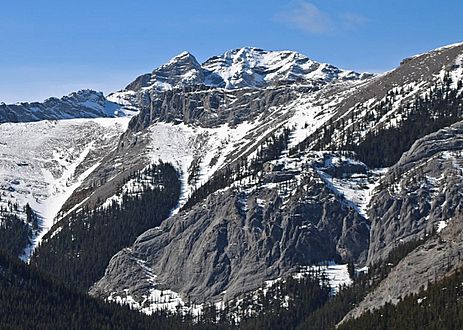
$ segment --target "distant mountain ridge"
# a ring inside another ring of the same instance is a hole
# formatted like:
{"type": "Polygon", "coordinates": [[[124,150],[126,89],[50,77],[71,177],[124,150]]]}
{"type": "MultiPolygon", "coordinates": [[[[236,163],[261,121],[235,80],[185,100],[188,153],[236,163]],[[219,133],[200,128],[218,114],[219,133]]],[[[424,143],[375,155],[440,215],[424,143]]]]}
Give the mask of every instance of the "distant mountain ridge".
{"type": "Polygon", "coordinates": [[[125,114],[119,110],[123,107],[113,102],[109,101],[104,97],[103,93],[87,89],[71,93],[61,98],[52,97],[43,102],[21,103],[13,104],[9,105],[4,103],[0,104],[0,123],[11,122],[30,122],[44,120],[58,120],[63,119],[86,118],[112,117],[125,114]]]}

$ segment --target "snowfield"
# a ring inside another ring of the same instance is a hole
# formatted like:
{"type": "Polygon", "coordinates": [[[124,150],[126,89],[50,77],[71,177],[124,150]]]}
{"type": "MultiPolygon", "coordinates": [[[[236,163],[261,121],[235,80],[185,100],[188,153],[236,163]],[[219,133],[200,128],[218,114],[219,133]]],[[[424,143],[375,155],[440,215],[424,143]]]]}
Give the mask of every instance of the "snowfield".
{"type": "Polygon", "coordinates": [[[29,204],[40,218],[40,230],[34,235],[32,245],[27,248],[22,258],[27,261],[35,248],[54,223],[63,205],[73,192],[80,184],[96,167],[106,151],[117,145],[119,137],[127,128],[130,117],[116,118],[77,119],[54,121],[44,121],[28,123],[6,123],[0,125],[0,182],[1,206],[6,207],[9,202],[19,204],[17,215],[24,220],[26,216],[22,211],[25,205],[29,204]]]}

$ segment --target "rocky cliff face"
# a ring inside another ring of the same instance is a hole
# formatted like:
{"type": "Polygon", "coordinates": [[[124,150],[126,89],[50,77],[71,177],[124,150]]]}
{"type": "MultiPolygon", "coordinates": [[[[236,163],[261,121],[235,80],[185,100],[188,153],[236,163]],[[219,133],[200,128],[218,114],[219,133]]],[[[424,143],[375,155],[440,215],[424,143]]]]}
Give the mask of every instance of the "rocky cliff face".
{"type": "Polygon", "coordinates": [[[212,194],[205,201],[166,220],[161,227],[150,230],[139,237],[133,246],[120,252],[112,259],[104,277],[94,286],[91,293],[105,297],[109,295],[130,295],[140,302],[153,289],[170,289],[180,293],[186,299],[199,303],[219,299],[229,299],[260,286],[264,281],[286,275],[297,270],[299,266],[327,260],[364,260],[369,234],[367,221],[324,185],[324,181],[318,175],[310,161],[306,161],[300,170],[293,171],[279,166],[245,187],[232,188],[212,194]]]}
{"type": "Polygon", "coordinates": [[[371,242],[367,261],[371,264],[385,260],[388,254],[398,243],[417,239],[436,230],[453,218],[462,205],[459,190],[461,186],[461,154],[463,146],[463,123],[459,122],[450,127],[437,132],[417,141],[409,151],[405,153],[397,164],[391,168],[381,183],[381,188],[372,200],[369,216],[373,220],[371,230],[371,242]]]}
{"type": "Polygon", "coordinates": [[[234,126],[245,121],[252,121],[259,117],[266,117],[277,108],[285,105],[299,97],[303,93],[313,93],[318,89],[314,87],[303,87],[291,89],[283,87],[279,87],[260,90],[251,90],[243,89],[231,91],[226,91],[219,89],[211,89],[199,86],[168,91],[151,97],[142,103],[140,115],[129,126],[135,131],[140,131],[146,128],[154,122],[167,122],[191,124],[206,128],[211,128],[226,124],[234,126]]]}
{"type": "Polygon", "coordinates": [[[368,260],[370,264],[382,262],[394,247],[411,240],[421,240],[423,243],[404,258],[393,268],[391,272],[347,317],[356,317],[368,310],[376,309],[388,302],[396,303],[407,294],[416,293],[431,282],[439,280],[463,265],[463,213],[463,202],[461,195],[463,184],[463,162],[461,157],[463,150],[463,122],[460,122],[417,141],[413,146],[389,172],[381,184],[384,188],[373,198],[370,214],[372,222],[368,260]]]}

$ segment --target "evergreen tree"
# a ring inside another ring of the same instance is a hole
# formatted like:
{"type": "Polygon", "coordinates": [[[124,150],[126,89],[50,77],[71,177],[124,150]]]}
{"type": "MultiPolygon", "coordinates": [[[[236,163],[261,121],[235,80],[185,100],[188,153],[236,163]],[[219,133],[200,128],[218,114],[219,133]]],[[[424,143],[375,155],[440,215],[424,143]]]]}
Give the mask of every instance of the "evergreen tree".
{"type": "Polygon", "coordinates": [[[121,196],[121,203],[113,202],[109,207],[92,210],[86,208],[79,212],[70,215],[56,224],[44,238],[44,242],[36,250],[30,262],[40,269],[54,274],[64,281],[75,284],[79,288],[86,290],[102,276],[111,257],[125,247],[130,246],[140,234],[149,229],[160,225],[163,220],[167,218],[178,203],[180,191],[180,184],[176,170],[170,164],[162,164],[150,166],[145,172],[133,173],[129,179],[144,187],[141,192],[134,192],[128,191],[121,196]],[[147,177],[151,183],[145,182],[147,177]]]}

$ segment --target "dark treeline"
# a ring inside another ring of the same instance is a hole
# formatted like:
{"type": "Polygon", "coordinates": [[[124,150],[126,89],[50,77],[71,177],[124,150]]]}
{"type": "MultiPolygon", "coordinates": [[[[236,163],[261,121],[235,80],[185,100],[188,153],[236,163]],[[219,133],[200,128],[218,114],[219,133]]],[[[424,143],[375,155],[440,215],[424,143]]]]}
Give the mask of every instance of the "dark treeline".
{"type": "MultiPolygon", "coordinates": [[[[0,328],[38,329],[42,328],[131,329],[334,329],[347,313],[384,279],[393,267],[408,254],[424,242],[423,239],[399,245],[390,254],[389,259],[370,268],[368,273],[355,273],[350,266],[350,272],[354,277],[354,284],[347,287],[341,287],[337,295],[333,297],[325,274],[321,271],[312,271],[298,278],[290,277],[276,282],[264,291],[260,290],[246,294],[237,302],[227,302],[223,310],[219,310],[213,305],[206,306],[199,317],[163,311],[159,311],[150,316],[143,315],[126,307],[106,303],[62,284],[61,280],[43,274],[38,270],[6,256],[0,251],[0,328]]],[[[459,329],[463,322],[463,309],[460,302],[463,294],[463,275],[459,273],[441,283],[431,285],[428,290],[406,298],[396,306],[387,305],[377,312],[366,314],[358,319],[344,323],[342,329],[459,329]]]]}
{"type": "Polygon", "coordinates": [[[123,306],[106,303],[79,292],[40,272],[34,268],[24,264],[17,259],[8,256],[0,251],[0,329],[7,329],[208,329],[207,324],[195,325],[189,320],[162,312],[158,312],[151,316],[147,316],[123,306]]]}
{"type": "Polygon", "coordinates": [[[257,294],[257,301],[254,303],[249,295],[243,299],[241,309],[251,308],[257,311],[256,315],[250,316],[242,315],[239,327],[241,329],[293,329],[308,316],[325,304],[330,297],[331,288],[323,272],[319,273],[305,274],[300,280],[289,276],[286,280],[277,283],[268,290],[265,294],[261,291],[257,294]]]}
{"type": "Polygon", "coordinates": [[[5,251],[9,251],[12,255],[19,256],[23,254],[24,250],[29,243],[30,245],[30,239],[32,234],[30,226],[15,215],[9,214],[0,217],[0,249],[5,251]]]}
{"type": "Polygon", "coordinates": [[[85,209],[69,216],[57,223],[34,253],[31,263],[40,269],[48,272],[67,282],[72,283],[78,288],[87,289],[102,276],[111,257],[122,249],[133,243],[136,238],[146,230],[160,225],[162,221],[168,217],[172,209],[177,205],[180,192],[180,184],[176,170],[170,164],[153,165],[145,171],[134,173],[129,179],[141,183],[147,183],[141,191],[123,193],[121,203],[113,202],[109,207],[92,210],[85,209]]]}
{"type": "Polygon", "coordinates": [[[218,310],[212,305],[205,308],[203,314],[199,317],[162,311],[155,312],[150,316],[131,310],[126,306],[108,303],[88,295],[33,267],[20,262],[17,258],[12,258],[0,251],[0,329],[7,329],[194,329],[284,329],[293,328],[308,315],[324,304],[329,298],[331,290],[323,273],[314,271],[298,278],[288,278],[273,285],[265,292],[247,294],[239,304],[230,305],[223,310],[218,310]]]}
{"type": "Polygon", "coordinates": [[[7,251],[12,255],[17,256],[23,255],[25,248],[30,244],[34,234],[39,230],[39,219],[27,203],[22,211],[26,214],[25,221],[20,218],[17,214],[20,210],[17,203],[10,203],[9,208],[0,208],[0,250],[7,251]]]}

